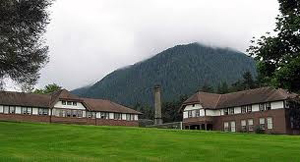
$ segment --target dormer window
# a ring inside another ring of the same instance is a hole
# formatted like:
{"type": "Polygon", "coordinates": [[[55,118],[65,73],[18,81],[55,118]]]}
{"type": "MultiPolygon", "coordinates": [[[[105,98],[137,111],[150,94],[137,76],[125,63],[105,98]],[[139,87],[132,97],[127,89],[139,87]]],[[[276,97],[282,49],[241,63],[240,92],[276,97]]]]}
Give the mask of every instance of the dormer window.
{"type": "Polygon", "coordinates": [[[72,102],[71,101],[67,101],[67,105],[72,105],[72,102]]]}
{"type": "Polygon", "coordinates": [[[62,101],[62,105],[66,105],[66,101],[62,101]]]}
{"type": "Polygon", "coordinates": [[[234,108],[229,108],[229,114],[234,114],[234,108]]]}
{"type": "Polygon", "coordinates": [[[192,107],[195,107],[195,104],[193,104],[192,107]]]}
{"type": "Polygon", "coordinates": [[[73,106],[77,106],[77,102],[73,102],[73,106]]]}

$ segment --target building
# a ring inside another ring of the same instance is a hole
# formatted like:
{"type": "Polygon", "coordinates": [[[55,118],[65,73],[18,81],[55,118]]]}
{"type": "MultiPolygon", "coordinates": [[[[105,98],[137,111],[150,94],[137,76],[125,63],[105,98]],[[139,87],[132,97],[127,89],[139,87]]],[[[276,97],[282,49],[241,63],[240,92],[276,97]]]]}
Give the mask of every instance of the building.
{"type": "Polygon", "coordinates": [[[0,92],[0,120],[25,121],[37,122],[60,123],[72,123],[76,124],[99,125],[128,126],[138,126],[138,117],[141,113],[134,110],[107,100],[85,98],[81,98],[68,92],[67,90],[63,89],[49,95],[28,93],[10,92],[6,92],[4,91],[0,92]]]}
{"type": "Polygon", "coordinates": [[[299,130],[294,130],[291,124],[289,114],[289,101],[299,97],[299,95],[294,93],[290,93],[282,89],[276,89],[268,87],[254,89],[224,94],[218,94],[202,92],[198,92],[185,101],[180,109],[183,111],[183,127],[186,129],[194,129],[211,130],[233,132],[254,132],[256,127],[259,127],[267,133],[284,134],[294,134],[299,133],[299,130]]]}

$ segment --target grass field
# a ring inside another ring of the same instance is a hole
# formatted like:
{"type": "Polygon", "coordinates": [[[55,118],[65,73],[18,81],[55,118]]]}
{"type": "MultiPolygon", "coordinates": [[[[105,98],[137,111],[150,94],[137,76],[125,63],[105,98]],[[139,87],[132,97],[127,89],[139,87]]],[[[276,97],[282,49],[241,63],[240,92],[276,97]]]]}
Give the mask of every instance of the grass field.
{"type": "Polygon", "coordinates": [[[26,161],[30,162],[35,161],[124,161],[205,161],[215,162],[220,161],[240,162],[245,161],[282,162],[286,161],[291,162],[300,161],[300,136],[294,136],[257,135],[251,134],[236,134],[212,132],[187,131],[171,130],[146,129],[140,128],[112,127],[89,126],[27,123],[0,122],[0,161],[26,161]]]}

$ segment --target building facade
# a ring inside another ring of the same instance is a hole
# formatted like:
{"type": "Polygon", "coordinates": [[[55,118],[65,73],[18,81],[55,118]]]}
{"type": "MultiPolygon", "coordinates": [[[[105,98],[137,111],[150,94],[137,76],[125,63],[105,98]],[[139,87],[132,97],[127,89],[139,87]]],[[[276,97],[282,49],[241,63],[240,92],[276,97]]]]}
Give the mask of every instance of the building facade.
{"type": "Polygon", "coordinates": [[[63,89],[49,95],[27,93],[11,92],[6,92],[4,91],[0,92],[0,120],[11,121],[24,121],[37,122],[60,123],[86,124],[87,125],[100,125],[123,126],[138,126],[138,117],[141,113],[137,111],[107,100],[86,98],[81,98],[68,92],[67,90],[63,89]]]}
{"type": "Polygon", "coordinates": [[[225,94],[218,94],[202,92],[196,93],[183,103],[181,110],[183,113],[183,124],[185,129],[192,129],[211,130],[231,132],[254,132],[258,127],[266,133],[283,134],[299,134],[299,130],[294,129],[290,121],[289,110],[289,100],[296,98],[300,96],[294,93],[290,93],[282,89],[274,89],[270,87],[264,87],[255,89],[225,94]]]}

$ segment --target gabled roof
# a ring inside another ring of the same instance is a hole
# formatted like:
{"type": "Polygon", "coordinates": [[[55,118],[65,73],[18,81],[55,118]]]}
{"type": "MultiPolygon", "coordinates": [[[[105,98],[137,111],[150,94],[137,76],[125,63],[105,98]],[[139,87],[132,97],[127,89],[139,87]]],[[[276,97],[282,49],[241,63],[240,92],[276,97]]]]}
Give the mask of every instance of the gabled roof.
{"type": "Polygon", "coordinates": [[[71,93],[65,89],[62,89],[48,95],[46,94],[23,93],[18,92],[14,92],[0,91],[0,105],[21,106],[36,107],[49,108],[53,108],[56,103],[60,100],[74,101],[81,102],[87,109],[88,110],[93,111],[116,112],[121,113],[142,114],[142,113],[116,103],[107,100],[97,99],[85,98],[81,98],[71,93]]]}
{"type": "Polygon", "coordinates": [[[295,93],[290,93],[286,90],[280,88],[278,89],[273,88],[269,87],[261,87],[263,88],[258,88],[254,89],[235,92],[224,94],[219,94],[203,92],[198,92],[192,96],[182,104],[184,105],[195,104],[197,103],[200,104],[205,108],[214,109],[232,107],[245,105],[259,103],[275,101],[284,100],[297,97],[299,95],[295,93]]]}

